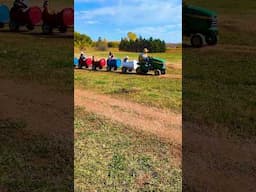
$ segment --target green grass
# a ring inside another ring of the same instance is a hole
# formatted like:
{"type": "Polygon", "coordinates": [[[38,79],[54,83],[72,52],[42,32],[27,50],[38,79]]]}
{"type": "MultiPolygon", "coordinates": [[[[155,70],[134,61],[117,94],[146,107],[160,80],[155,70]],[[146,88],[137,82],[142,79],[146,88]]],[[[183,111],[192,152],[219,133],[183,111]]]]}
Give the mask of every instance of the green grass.
{"type": "Polygon", "coordinates": [[[220,134],[226,136],[253,138],[256,134],[255,126],[256,122],[255,117],[255,112],[256,78],[255,74],[256,70],[255,65],[256,61],[254,51],[254,46],[256,42],[256,38],[251,34],[255,33],[255,27],[251,26],[251,21],[255,19],[255,9],[252,10],[256,5],[254,1],[218,1],[207,2],[199,0],[197,1],[191,1],[193,4],[203,6],[219,12],[219,20],[220,40],[219,44],[216,48],[188,49],[184,49],[183,54],[183,101],[184,109],[183,114],[184,118],[198,123],[202,123],[212,127],[220,134]],[[231,45],[230,48],[223,48],[222,45],[231,45]],[[246,10],[247,14],[241,14],[246,10]],[[242,5],[237,7],[233,4],[242,5]]]}
{"type": "Polygon", "coordinates": [[[173,110],[179,112],[181,111],[181,79],[160,78],[153,76],[124,75],[117,73],[101,72],[97,72],[89,71],[83,70],[85,71],[75,71],[75,85],[81,88],[94,90],[105,94],[111,95],[117,98],[123,98],[140,103],[145,104],[152,106],[173,110]]]}
{"type": "Polygon", "coordinates": [[[0,173],[1,171],[0,181],[1,191],[29,191],[33,192],[42,191],[52,192],[59,191],[71,191],[73,186],[71,185],[73,181],[73,141],[63,137],[50,137],[37,134],[27,129],[27,125],[23,120],[9,119],[0,119],[0,173]]]}
{"type": "Polygon", "coordinates": [[[75,113],[75,192],[90,191],[107,191],[111,192],[128,191],[181,191],[181,169],[174,164],[174,158],[171,153],[172,145],[160,141],[155,137],[138,133],[120,124],[110,122],[102,117],[86,112],[81,108],[76,108],[75,113]]]}
{"type": "Polygon", "coordinates": [[[42,36],[38,34],[37,35],[33,35],[26,33],[21,34],[15,33],[8,33],[4,32],[0,37],[1,44],[0,45],[0,59],[1,75],[6,77],[10,79],[14,78],[19,79],[24,79],[29,81],[38,82],[49,85],[51,85],[63,90],[67,89],[69,90],[73,88],[73,72],[71,64],[73,61],[73,38],[56,37],[52,37],[42,36]]]}

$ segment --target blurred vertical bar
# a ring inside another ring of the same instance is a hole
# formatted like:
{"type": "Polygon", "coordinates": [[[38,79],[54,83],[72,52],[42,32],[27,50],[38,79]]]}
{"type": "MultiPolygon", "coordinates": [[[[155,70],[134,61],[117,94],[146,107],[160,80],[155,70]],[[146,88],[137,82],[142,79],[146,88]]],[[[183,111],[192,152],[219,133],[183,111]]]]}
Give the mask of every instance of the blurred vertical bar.
{"type": "Polygon", "coordinates": [[[188,0],[183,5],[183,166],[183,191],[254,191],[256,185],[255,181],[256,167],[256,153],[255,149],[256,145],[256,123],[255,119],[256,83],[256,67],[255,46],[256,40],[255,36],[256,28],[252,25],[255,18],[256,12],[255,8],[256,2],[248,0],[240,1],[188,0]]]}
{"type": "Polygon", "coordinates": [[[73,0],[53,1],[43,1],[33,0],[27,1],[28,9],[17,3],[12,10],[14,0],[2,0],[0,3],[0,174],[0,191],[62,191],[73,191],[73,166],[74,152],[73,115],[74,107],[73,84],[73,25],[74,21],[73,4],[73,0]]]}

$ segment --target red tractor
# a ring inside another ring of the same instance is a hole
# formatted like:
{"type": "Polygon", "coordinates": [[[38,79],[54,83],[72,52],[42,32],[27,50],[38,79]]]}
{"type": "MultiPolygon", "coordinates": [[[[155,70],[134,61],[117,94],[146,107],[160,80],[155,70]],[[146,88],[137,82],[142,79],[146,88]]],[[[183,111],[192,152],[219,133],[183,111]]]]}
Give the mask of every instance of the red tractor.
{"type": "Polygon", "coordinates": [[[49,13],[48,8],[48,1],[45,1],[43,6],[42,21],[43,19],[42,32],[45,34],[51,34],[54,28],[56,28],[60,31],[58,32],[64,33],[66,32],[68,27],[72,27],[74,24],[74,10],[71,8],[66,8],[61,11],[57,13],[49,13]]]}
{"type": "Polygon", "coordinates": [[[10,31],[19,31],[19,30],[21,26],[26,26],[28,30],[33,30],[35,25],[39,24],[41,21],[42,16],[41,9],[38,7],[32,7],[25,9],[21,9],[16,7],[12,7],[10,11],[10,18],[9,25],[10,31]]]}
{"type": "Polygon", "coordinates": [[[81,69],[83,68],[81,67],[90,68],[88,67],[92,66],[92,59],[90,58],[82,59],[81,57],[78,62],[78,68],[81,69]]]}
{"type": "Polygon", "coordinates": [[[106,60],[104,59],[95,60],[94,55],[92,58],[92,70],[95,70],[96,72],[97,68],[102,69],[103,69],[104,66],[106,66],[106,60]]]}

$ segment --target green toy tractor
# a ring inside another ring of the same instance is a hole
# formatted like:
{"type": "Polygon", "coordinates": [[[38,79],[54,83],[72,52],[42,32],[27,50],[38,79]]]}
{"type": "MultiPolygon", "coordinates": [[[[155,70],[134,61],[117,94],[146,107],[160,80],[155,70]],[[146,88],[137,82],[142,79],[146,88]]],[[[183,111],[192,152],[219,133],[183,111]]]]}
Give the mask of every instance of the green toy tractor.
{"type": "Polygon", "coordinates": [[[183,36],[190,37],[190,41],[192,46],[197,48],[201,47],[206,43],[209,45],[216,45],[218,40],[217,16],[218,15],[214,12],[203,8],[190,5],[186,5],[184,2],[183,7],[183,17],[182,21],[183,25],[183,36]]]}
{"type": "Polygon", "coordinates": [[[148,60],[142,61],[139,62],[136,71],[137,74],[146,74],[150,71],[154,71],[154,74],[157,75],[162,75],[166,74],[166,65],[164,60],[156,58],[150,57],[149,56],[148,60]]]}

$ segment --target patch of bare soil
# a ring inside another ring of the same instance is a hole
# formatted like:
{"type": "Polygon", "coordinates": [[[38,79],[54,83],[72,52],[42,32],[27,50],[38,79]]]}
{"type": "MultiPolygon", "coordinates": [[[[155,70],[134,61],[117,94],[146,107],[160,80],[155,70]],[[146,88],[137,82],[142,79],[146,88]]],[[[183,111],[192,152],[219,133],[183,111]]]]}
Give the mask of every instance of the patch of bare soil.
{"type": "Polygon", "coordinates": [[[117,99],[110,96],[98,94],[94,92],[86,90],[75,89],[75,106],[85,107],[87,111],[102,115],[114,121],[116,121],[133,128],[141,131],[153,134],[170,142],[176,144],[181,145],[181,114],[172,113],[172,112],[142,105],[122,99],[117,99]]]}
{"type": "Polygon", "coordinates": [[[190,188],[184,191],[232,191],[236,192],[245,191],[254,191],[256,186],[255,180],[256,176],[256,152],[255,148],[256,146],[255,142],[247,141],[243,139],[239,140],[234,138],[227,138],[223,136],[219,136],[214,134],[208,135],[204,134],[200,129],[212,129],[211,127],[205,126],[200,127],[189,122],[183,122],[183,174],[183,178],[185,182],[190,188]]]}
{"type": "Polygon", "coordinates": [[[73,96],[71,93],[70,95],[57,92],[53,90],[49,89],[49,87],[39,85],[21,81],[8,80],[2,79],[0,81],[0,115],[1,119],[19,120],[25,123],[28,129],[35,132],[39,133],[54,134],[72,134],[73,130],[73,96]]]}

